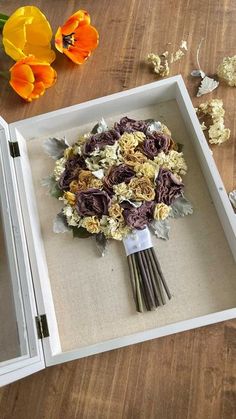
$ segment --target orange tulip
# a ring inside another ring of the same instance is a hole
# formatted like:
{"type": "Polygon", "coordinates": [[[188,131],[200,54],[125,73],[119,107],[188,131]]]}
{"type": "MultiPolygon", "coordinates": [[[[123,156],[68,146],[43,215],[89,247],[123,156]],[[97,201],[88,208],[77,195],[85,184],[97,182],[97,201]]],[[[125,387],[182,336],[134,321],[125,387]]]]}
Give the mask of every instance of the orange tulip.
{"type": "Polygon", "coordinates": [[[99,38],[97,30],[92,26],[90,24],[90,17],[88,13],[83,10],[79,10],[69,18],[63,26],[58,28],[55,37],[55,45],[58,51],[68,56],[73,62],[77,64],[82,64],[90,56],[92,51],[97,47],[99,38]]]}
{"type": "Polygon", "coordinates": [[[45,62],[41,62],[37,60],[34,56],[31,55],[17,62],[11,67],[10,72],[10,82],[11,87],[15,90],[17,94],[27,101],[31,102],[34,98],[35,100],[44,94],[46,89],[50,87],[55,83],[56,79],[56,74],[55,70],[51,67],[49,63],[45,62]]]}

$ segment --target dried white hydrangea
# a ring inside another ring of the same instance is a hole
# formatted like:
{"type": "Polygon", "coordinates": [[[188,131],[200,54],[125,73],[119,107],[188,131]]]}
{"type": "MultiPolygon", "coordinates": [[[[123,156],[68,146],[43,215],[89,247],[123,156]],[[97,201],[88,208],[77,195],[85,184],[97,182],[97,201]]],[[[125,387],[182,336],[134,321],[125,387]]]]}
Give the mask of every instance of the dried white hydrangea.
{"type": "Polygon", "coordinates": [[[68,225],[73,226],[79,226],[79,223],[81,218],[78,213],[77,210],[70,205],[65,205],[62,211],[66,218],[68,225]]]}
{"type": "Polygon", "coordinates": [[[236,55],[232,57],[225,57],[222,62],[218,67],[217,69],[217,73],[218,77],[222,79],[230,86],[236,86],[236,55]]]}
{"type": "Polygon", "coordinates": [[[166,155],[163,151],[158,154],[154,159],[154,161],[157,165],[161,166],[170,170],[177,175],[185,175],[187,171],[187,166],[185,161],[183,157],[183,153],[178,152],[174,150],[172,150],[167,154],[166,155]]]}
{"type": "Polygon", "coordinates": [[[201,116],[211,116],[212,123],[207,126],[204,123],[204,130],[208,129],[209,141],[212,144],[222,144],[230,138],[230,129],[226,128],[225,129],[224,120],[225,111],[223,107],[223,101],[220,99],[213,99],[209,101],[201,104],[197,109],[197,114],[201,119],[201,116]]]}
{"type": "Polygon", "coordinates": [[[67,160],[67,159],[63,157],[57,160],[56,160],[54,169],[53,174],[56,181],[58,181],[60,178],[62,173],[64,172],[65,168],[65,164],[67,160]]]}

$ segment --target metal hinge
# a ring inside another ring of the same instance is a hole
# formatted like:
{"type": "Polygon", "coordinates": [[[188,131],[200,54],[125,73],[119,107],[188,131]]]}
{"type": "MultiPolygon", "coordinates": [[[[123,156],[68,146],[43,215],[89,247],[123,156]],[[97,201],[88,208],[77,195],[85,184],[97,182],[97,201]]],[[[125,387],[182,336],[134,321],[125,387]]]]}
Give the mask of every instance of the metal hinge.
{"type": "Polygon", "coordinates": [[[36,317],[36,323],[38,335],[38,338],[41,339],[45,338],[50,336],[48,327],[47,318],[45,314],[37,316],[36,317]]]}
{"type": "Polygon", "coordinates": [[[13,158],[20,156],[20,153],[19,146],[18,142],[15,142],[9,141],[9,145],[10,153],[13,158]]]}

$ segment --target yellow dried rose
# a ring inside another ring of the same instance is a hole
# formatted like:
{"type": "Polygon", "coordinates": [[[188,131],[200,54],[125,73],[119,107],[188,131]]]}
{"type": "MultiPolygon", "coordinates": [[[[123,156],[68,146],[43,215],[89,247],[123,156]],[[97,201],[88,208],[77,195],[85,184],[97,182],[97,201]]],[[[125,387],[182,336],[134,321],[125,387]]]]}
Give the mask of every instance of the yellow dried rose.
{"type": "Polygon", "coordinates": [[[73,180],[70,184],[69,186],[70,190],[70,192],[75,193],[78,191],[78,182],[75,180],[73,180]]]}
{"type": "Polygon", "coordinates": [[[129,150],[133,149],[138,146],[139,143],[144,141],[145,137],[145,134],[141,132],[137,131],[136,132],[130,133],[125,132],[120,138],[119,140],[119,144],[121,149],[124,153],[128,153],[129,151],[129,150]]]}
{"type": "Polygon", "coordinates": [[[117,203],[112,203],[108,209],[109,216],[114,219],[123,220],[123,214],[122,216],[123,208],[117,203]]]}
{"type": "Polygon", "coordinates": [[[134,178],[130,181],[129,185],[129,189],[131,190],[133,194],[133,198],[138,201],[152,201],[155,197],[155,191],[151,182],[149,178],[145,177],[140,177],[142,178],[134,178]]]}
{"type": "Polygon", "coordinates": [[[123,156],[124,162],[128,165],[132,167],[136,165],[138,163],[142,164],[143,163],[148,160],[146,156],[141,152],[139,151],[135,151],[134,153],[126,154],[123,156]]]}
{"type": "Polygon", "coordinates": [[[171,208],[167,205],[163,203],[159,203],[155,206],[154,213],[154,219],[159,220],[163,220],[167,218],[171,210],[171,208]]]}
{"type": "Polygon", "coordinates": [[[87,216],[89,217],[85,217],[82,219],[81,226],[86,229],[89,233],[94,234],[98,234],[101,230],[100,223],[99,219],[95,216],[87,216]]]}
{"type": "Polygon", "coordinates": [[[74,205],[75,205],[76,198],[75,194],[69,191],[68,191],[64,193],[64,198],[69,204],[73,206],[74,205]]]}
{"type": "Polygon", "coordinates": [[[135,170],[137,176],[144,176],[149,178],[152,179],[157,175],[158,171],[158,165],[154,162],[150,160],[147,161],[142,164],[139,163],[134,166],[134,170],[135,170]]]}
{"type": "Polygon", "coordinates": [[[97,177],[92,177],[90,181],[89,182],[88,187],[90,188],[94,188],[98,189],[102,188],[103,184],[103,182],[99,179],[95,178],[97,177]]]}

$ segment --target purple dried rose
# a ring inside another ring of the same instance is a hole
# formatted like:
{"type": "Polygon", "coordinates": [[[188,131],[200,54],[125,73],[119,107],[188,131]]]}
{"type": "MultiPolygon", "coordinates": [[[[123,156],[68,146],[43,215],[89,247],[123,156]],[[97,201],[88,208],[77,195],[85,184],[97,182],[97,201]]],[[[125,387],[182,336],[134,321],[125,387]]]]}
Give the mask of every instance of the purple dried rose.
{"type": "Polygon", "coordinates": [[[123,214],[126,223],[129,227],[133,229],[135,228],[140,230],[144,229],[147,225],[147,224],[153,220],[154,202],[145,202],[138,208],[133,207],[132,205],[127,202],[123,202],[121,205],[124,209],[122,214],[123,214]]]}
{"type": "Polygon", "coordinates": [[[86,142],[84,146],[84,154],[86,155],[90,155],[96,148],[101,149],[101,148],[106,146],[107,145],[114,145],[116,141],[120,138],[120,134],[115,129],[111,129],[104,132],[95,134],[90,137],[86,142]]]}
{"type": "Polygon", "coordinates": [[[104,191],[98,189],[92,188],[84,192],[83,191],[78,193],[76,199],[76,208],[80,216],[93,216],[102,217],[102,215],[108,215],[108,209],[110,202],[110,198],[108,194],[104,191]]]}
{"type": "Polygon", "coordinates": [[[132,168],[125,164],[121,164],[117,166],[113,166],[106,176],[103,181],[104,185],[104,188],[109,191],[111,191],[114,184],[115,185],[123,182],[127,183],[135,176],[135,172],[132,168]]]}
{"type": "Polygon", "coordinates": [[[170,142],[170,137],[167,136],[160,132],[154,131],[156,132],[146,134],[147,137],[143,142],[141,146],[141,150],[149,159],[153,160],[155,156],[156,156],[162,151],[167,152],[170,146],[171,140],[170,142]]]}
{"type": "Polygon", "coordinates": [[[131,119],[127,117],[123,117],[118,124],[118,122],[117,121],[114,125],[114,129],[118,131],[121,135],[125,132],[131,133],[132,132],[138,131],[142,132],[146,134],[148,128],[148,124],[145,121],[141,120],[137,120],[131,119]]]}
{"type": "Polygon", "coordinates": [[[156,182],[156,195],[155,199],[157,203],[161,203],[161,202],[167,205],[171,205],[174,200],[178,197],[182,195],[184,186],[182,182],[170,171],[166,169],[160,168],[158,176],[156,182]]]}
{"type": "Polygon", "coordinates": [[[77,179],[79,174],[80,169],[86,169],[85,159],[81,156],[78,155],[68,159],[65,165],[65,169],[61,175],[60,180],[59,178],[58,184],[59,188],[63,190],[69,190],[69,186],[72,181],[77,179]]]}

